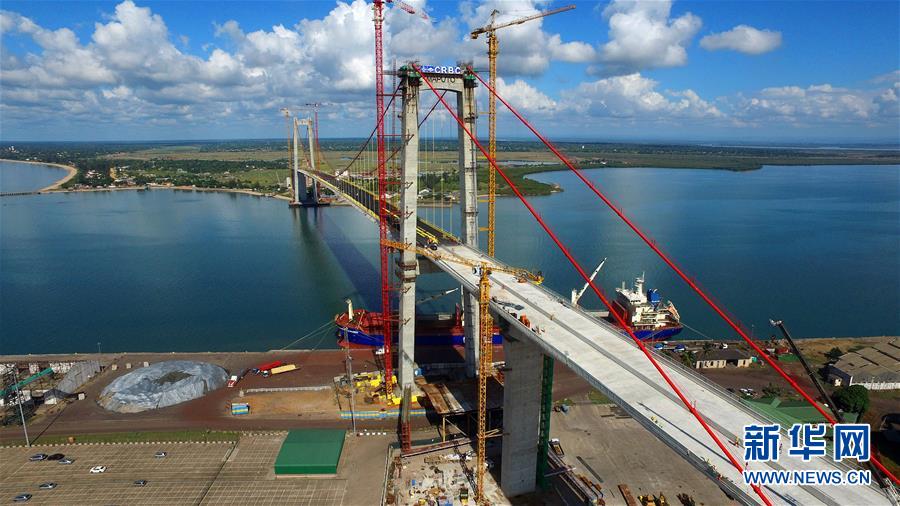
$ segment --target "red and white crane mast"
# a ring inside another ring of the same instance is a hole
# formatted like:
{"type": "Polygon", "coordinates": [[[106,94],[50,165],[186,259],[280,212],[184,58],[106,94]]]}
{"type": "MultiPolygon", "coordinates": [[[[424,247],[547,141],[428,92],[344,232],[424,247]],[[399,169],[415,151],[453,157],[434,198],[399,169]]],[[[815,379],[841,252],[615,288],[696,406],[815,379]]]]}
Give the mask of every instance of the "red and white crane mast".
{"type": "Polygon", "coordinates": [[[387,197],[389,184],[386,166],[385,139],[385,124],[384,120],[385,110],[384,102],[383,35],[384,8],[386,3],[393,3],[409,14],[419,14],[424,19],[428,19],[426,14],[417,12],[413,7],[400,0],[374,0],[375,54],[375,71],[377,134],[377,165],[379,204],[378,210],[380,243],[381,293],[384,344],[385,378],[385,391],[387,399],[393,400],[392,376],[393,372],[392,353],[392,327],[391,290],[389,260],[391,248],[386,245],[388,239],[389,215],[387,207],[387,197]]]}

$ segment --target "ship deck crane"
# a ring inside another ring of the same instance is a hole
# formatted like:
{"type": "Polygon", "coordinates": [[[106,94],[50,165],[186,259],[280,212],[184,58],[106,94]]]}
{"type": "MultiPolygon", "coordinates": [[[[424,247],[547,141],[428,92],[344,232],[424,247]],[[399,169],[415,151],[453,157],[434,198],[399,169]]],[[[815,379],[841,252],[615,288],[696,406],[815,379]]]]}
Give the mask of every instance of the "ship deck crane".
{"type": "MultiPolygon", "coordinates": [[[[555,14],[575,9],[575,4],[559,8],[543,11],[536,14],[501,23],[495,24],[496,15],[501,13],[496,9],[491,12],[490,21],[486,26],[473,30],[470,35],[473,40],[478,38],[481,34],[487,34],[489,69],[489,82],[491,89],[496,89],[497,65],[497,57],[499,53],[499,41],[495,32],[503,28],[521,24],[555,14]]],[[[496,219],[495,209],[496,199],[496,174],[494,168],[490,167],[488,171],[489,175],[488,210],[488,239],[487,254],[492,257],[495,255],[495,241],[496,219]]],[[[491,159],[496,161],[496,99],[493,94],[489,94],[489,143],[488,152],[491,159]]]]}
{"type": "Polygon", "coordinates": [[[512,274],[521,282],[541,283],[544,276],[520,268],[497,266],[491,266],[486,262],[475,261],[456,255],[437,252],[428,248],[387,240],[381,245],[396,249],[413,251],[422,256],[435,260],[453,262],[471,267],[479,277],[479,352],[477,447],[477,456],[475,469],[476,483],[475,497],[477,504],[488,504],[484,494],[484,475],[486,467],[486,441],[488,434],[486,424],[487,398],[487,382],[489,377],[493,375],[492,367],[493,357],[493,320],[488,309],[491,300],[490,289],[490,276],[493,271],[512,274]]]}
{"type": "Polygon", "coordinates": [[[590,281],[583,286],[581,290],[573,289],[571,295],[571,301],[572,305],[577,306],[580,299],[583,296],[590,284],[602,268],[608,258],[604,258],[590,276],[590,281]]]}

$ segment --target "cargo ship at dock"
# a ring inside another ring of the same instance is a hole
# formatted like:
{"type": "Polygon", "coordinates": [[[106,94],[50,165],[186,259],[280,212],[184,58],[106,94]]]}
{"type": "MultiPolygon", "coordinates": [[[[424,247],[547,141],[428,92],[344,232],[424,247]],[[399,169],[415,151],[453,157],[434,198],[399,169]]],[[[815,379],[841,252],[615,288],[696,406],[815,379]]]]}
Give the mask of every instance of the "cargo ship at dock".
{"type": "MultiPolygon", "coordinates": [[[[383,324],[382,313],[360,309],[352,309],[352,319],[347,312],[336,315],[334,320],[337,327],[336,335],[338,339],[338,344],[343,348],[379,348],[384,345],[383,324]]],[[[457,305],[455,313],[417,314],[415,327],[416,333],[416,344],[427,346],[461,346],[465,344],[465,339],[462,312],[457,305]]],[[[494,345],[502,345],[502,338],[499,332],[499,328],[495,326],[492,341],[494,345]]],[[[397,316],[392,319],[392,333],[395,343],[398,337],[397,316]]]]}
{"type": "Polygon", "coordinates": [[[657,289],[644,290],[645,279],[643,275],[636,278],[633,289],[626,288],[624,281],[620,288],[616,288],[617,297],[612,303],[612,310],[621,315],[638,338],[645,342],[661,341],[672,337],[678,334],[683,330],[683,326],[680,322],[680,316],[672,301],[667,301],[664,305],[657,289]]]}

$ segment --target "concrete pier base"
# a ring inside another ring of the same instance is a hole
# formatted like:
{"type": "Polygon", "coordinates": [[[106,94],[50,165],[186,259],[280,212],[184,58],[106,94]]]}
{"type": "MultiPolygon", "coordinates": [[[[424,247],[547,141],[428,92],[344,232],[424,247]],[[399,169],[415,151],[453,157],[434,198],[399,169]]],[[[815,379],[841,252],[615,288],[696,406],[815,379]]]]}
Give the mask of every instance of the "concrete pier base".
{"type": "Polygon", "coordinates": [[[540,416],[542,354],[539,348],[523,339],[508,338],[504,337],[504,352],[506,363],[505,377],[501,479],[501,488],[507,497],[511,497],[534,491],[536,486],[536,471],[540,416]]]}

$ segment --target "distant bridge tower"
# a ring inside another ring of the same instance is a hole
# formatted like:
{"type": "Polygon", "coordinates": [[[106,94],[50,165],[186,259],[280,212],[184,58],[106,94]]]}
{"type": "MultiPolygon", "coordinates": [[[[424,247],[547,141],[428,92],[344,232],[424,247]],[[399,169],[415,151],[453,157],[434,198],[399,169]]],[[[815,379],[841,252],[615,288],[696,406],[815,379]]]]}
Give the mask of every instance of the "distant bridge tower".
{"type": "MultiPolygon", "coordinates": [[[[402,132],[403,138],[400,208],[400,241],[411,246],[416,246],[419,145],[418,116],[421,75],[410,66],[402,66],[398,72],[402,97],[402,132]]],[[[400,289],[398,366],[399,372],[398,382],[401,388],[412,387],[414,378],[415,290],[418,267],[415,251],[405,250],[400,253],[398,271],[401,285],[400,289]]],[[[474,142],[459,127],[458,131],[459,153],[460,197],[462,220],[461,241],[465,244],[477,247],[478,240],[476,159],[474,142]]],[[[459,68],[442,68],[424,72],[437,89],[457,94],[457,113],[465,122],[470,131],[474,132],[476,116],[475,87],[477,82],[473,75],[465,73],[459,68]]],[[[463,297],[465,329],[467,373],[474,377],[478,363],[479,311],[478,296],[467,291],[463,297]]]]}
{"type": "Polygon", "coordinates": [[[313,123],[309,118],[305,119],[301,119],[295,118],[293,124],[293,177],[292,181],[293,189],[293,199],[290,205],[294,207],[317,202],[317,195],[313,194],[316,199],[312,201],[308,188],[306,175],[300,169],[300,143],[299,126],[306,126],[309,143],[309,159],[310,167],[308,167],[311,172],[315,172],[316,168],[315,157],[315,152],[313,148],[314,141],[313,128],[313,123]]]}

